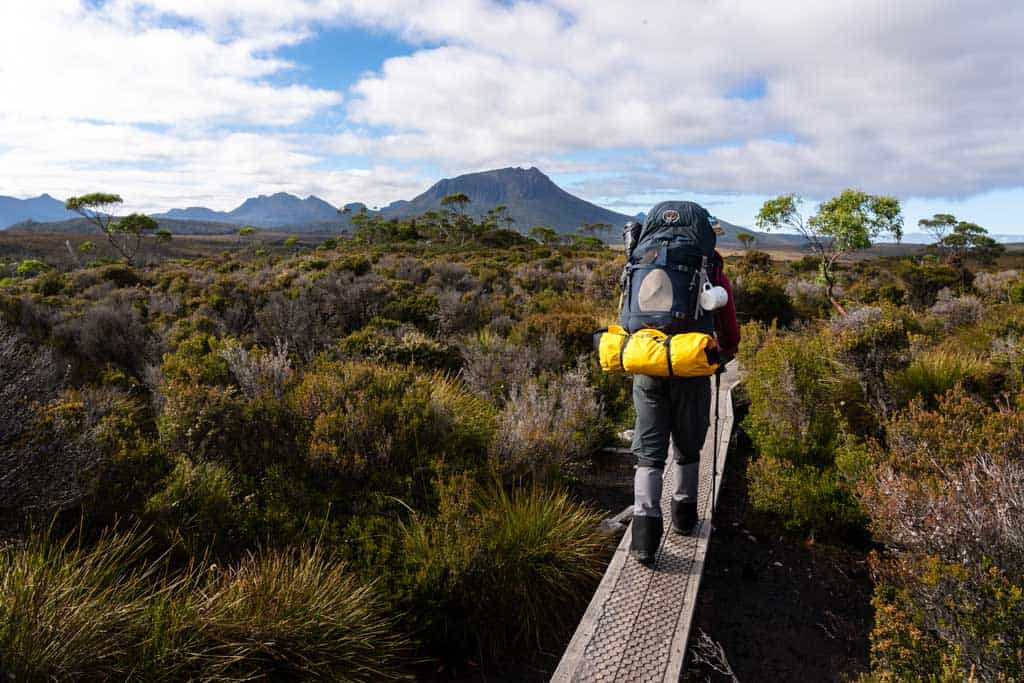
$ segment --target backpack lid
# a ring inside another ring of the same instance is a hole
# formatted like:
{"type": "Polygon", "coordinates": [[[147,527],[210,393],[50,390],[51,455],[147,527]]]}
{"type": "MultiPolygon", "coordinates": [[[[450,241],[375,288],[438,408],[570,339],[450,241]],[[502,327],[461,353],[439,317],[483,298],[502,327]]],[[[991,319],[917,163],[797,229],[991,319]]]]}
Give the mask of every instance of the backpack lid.
{"type": "Polygon", "coordinates": [[[712,227],[709,212],[697,203],[689,201],[666,201],[656,204],[647,215],[634,249],[653,237],[669,234],[683,235],[693,240],[703,255],[712,256],[718,239],[712,227]]]}

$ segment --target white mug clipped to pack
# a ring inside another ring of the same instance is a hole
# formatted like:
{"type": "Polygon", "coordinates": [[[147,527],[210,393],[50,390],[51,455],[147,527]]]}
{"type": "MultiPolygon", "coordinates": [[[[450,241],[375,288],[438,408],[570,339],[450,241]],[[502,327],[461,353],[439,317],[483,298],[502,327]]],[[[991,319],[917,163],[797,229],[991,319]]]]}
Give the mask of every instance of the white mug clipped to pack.
{"type": "Polygon", "coordinates": [[[728,302],[728,293],[723,287],[712,285],[710,281],[703,282],[703,288],[699,298],[699,304],[702,309],[706,311],[712,311],[724,307],[728,302]]]}

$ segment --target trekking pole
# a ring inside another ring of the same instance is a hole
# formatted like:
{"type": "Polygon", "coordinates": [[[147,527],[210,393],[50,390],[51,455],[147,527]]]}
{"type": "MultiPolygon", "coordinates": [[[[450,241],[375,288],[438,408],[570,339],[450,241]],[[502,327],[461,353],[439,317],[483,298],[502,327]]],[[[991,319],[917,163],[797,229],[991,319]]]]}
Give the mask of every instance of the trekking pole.
{"type": "Polygon", "coordinates": [[[713,468],[713,475],[711,485],[711,501],[712,503],[711,514],[713,517],[716,507],[716,494],[718,474],[717,465],[717,459],[719,444],[719,409],[720,371],[716,371],[715,375],[715,397],[714,420],[713,468]]]}

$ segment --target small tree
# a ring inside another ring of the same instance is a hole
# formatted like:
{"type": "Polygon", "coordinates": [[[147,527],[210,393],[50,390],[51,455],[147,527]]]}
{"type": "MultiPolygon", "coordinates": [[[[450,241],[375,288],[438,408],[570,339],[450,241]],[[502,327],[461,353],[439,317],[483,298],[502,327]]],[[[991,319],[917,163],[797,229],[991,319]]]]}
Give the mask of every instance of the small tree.
{"type": "Polygon", "coordinates": [[[845,310],[833,295],[836,283],[835,266],[841,257],[853,251],[871,247],[873,239],[884,233],[892,234],[899,241],[902,237],[902,216],[898,200],[892,197],[871,195],[859,190],[848,189],[820,205],[817,213],[805,220],[798,209],[803,199],[792,193],[767,200],[758,212],[757,225],[762,230],[789,228],[802,235],[820,259],[820,274],[825,283],[828,299],[841,314],[846,315],[845,310]]]}
{"type": "Polygon", "coordinates": [[[554,229],[543,226],[533,226],[529,232],[529,236],[539,242],[547,246],[552,246],[558,244],[561,240],[560,236],[554,229]]]}
{"type": "Polygon", "coordinates": [[[749,233],[742,232],[737,234],[736,238],[743,250],[748,251],[753,245],[756,240],[755,236],[749,233]]]}
{"type": "Polygon", "coordinates": [[[974,223],[958,220],[951,214],[935,214],[932,218],[919,220],[918,225],[928,231],[936,240],[933,246],[943,254],[947,262],[954,265],[962,265],[964,258],[969,255],[975,257],[979,262],[987,264],[992,262],[1005,251],[1005,247],[989,236],[986,229],[974,223]]]}
{"type": "Polygon", "coordinates": [[[255,227],[251,226],[244,226],[239,229],[237,233],[239,244],[246,243],[247,247],[251,248],[255,251],[255,239],[251,237],[256,234],[257,231],[255,227]]]}
{"type": "Polygon", "coordinates": [[[471,203],[471,199],[464,193],[459,192],[445,196],[441,201],[441,206],[445,208],[448,212],[449,223],[453,226],[455,231],[460,237],[460,242],[465,243],[466,239],[472,235],[474,231],[472,221],[466,214],[466,207],[471,203]]]}
{"type": "Polygon", "coordinates": [[[92,193],[70,198],[66,201],[66,208],[79,214],[103,232],[114,249],[131,265],[135,265],[135,260],[140,250],[144,236],[157,234],[165,241],[170,239],[170,231],[159,231],[157,222],[145,214],[133,213],[121,219],[116,219],[112,212],[123,200],[119,195],[107,193],[92,193]]]}
{"type": "Polygon", "coordinates": [[[498,205],[487,211],[485,222],[486,229],[499,229],[497,228],[511,229],[516,220],[509,214],[509,210],[507,205],[498,205]]]}
{"type": "Polygon", "coordinates": [[[598,222],[594,223],[587,223],[580,226],[580,230],[586,235],[597,238],[601,233],[610,232],[613,226],[611,224],[602,222],[598,222]]]}

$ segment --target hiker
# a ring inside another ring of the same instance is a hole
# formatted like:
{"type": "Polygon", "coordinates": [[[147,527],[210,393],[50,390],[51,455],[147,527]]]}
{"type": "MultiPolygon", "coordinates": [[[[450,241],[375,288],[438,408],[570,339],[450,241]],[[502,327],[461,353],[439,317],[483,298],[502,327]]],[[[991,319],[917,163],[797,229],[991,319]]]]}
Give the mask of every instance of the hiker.
{"type": "Polygon", "coordinates": [[[644,565],[654,561],[663,533],[661,504],[662,478],[672,438],[679,459],[673,462],[675,484],[671,502],[671,527],[675,533],[691,535],[698,519],[697,508],[700,454],[710,422],[711,396],[711,374],[720,370],[736,353],[740,337],[731,285],[724,271],[723,259],[715,248],[719,225],[702,206],[692,202],[661,202],[650,211],[643,225],[626,224],[627,266],[623,278],[622,328],[630,333],[651,327],[666,334],[703,333],[690,336],[708,338],[708,366],[715,369],[704,376],[673,376],[672,336],[666,340],[669,376],[634,375],[633,392],[636,420],[631,449],[636,460],[631,553],[644,565]]]}

